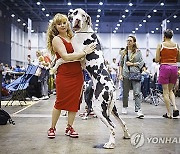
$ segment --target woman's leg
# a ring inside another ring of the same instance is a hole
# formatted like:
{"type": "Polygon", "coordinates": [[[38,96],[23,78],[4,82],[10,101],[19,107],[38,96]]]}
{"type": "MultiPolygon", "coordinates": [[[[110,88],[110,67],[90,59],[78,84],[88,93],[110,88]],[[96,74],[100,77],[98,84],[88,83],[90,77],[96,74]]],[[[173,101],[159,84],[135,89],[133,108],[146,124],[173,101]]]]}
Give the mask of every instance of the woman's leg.
{"type": "Polygon", "coordinates": [[[52,116],[52,121],[51,128],[55,128],[56,125],[60,115],[61,111],[62,110],[58,110],[54,108],[53,107],[52,116]]]}
{"type": "Polygon", "coordinates": [[[68,114],[68,125],[72,126],[73,125],[76,114],[76,112],[73,112],[69,111],[68,114]]]}
{"type": "Polygon", "coordinates": [[[125,78],[123,78],[123,106],[124,108],[128,107],[128,100],[130,87],[130,83],[131,83],[129,79],[125,78]]]}
{"type": "Polygon", "coordinates": [[[173,116],[170,114],[172,114],[170,110],[170,99],[169,95],[170,97],[169,88],[168,84],[162,84],[163,92],[164,101],[167,109],[167,113],[168,117],[173,116]]]}
{"type": "Polygon", "coordinates": [[[168,85],[169,91],[169,96],[171,101],[173,105],[174,110],[178,110],[175,102],[175,96],[173,91],[174,85],[175,84],[170,84],[168,85]]]}
{"type": "Polygon", "coordinates": [[[135,112],[139,112],[137,111],[141,110],[141,104],[142,100],[141,93],[141,84],[139,80],[139,82],[135,81],[132,81],[133,91],[134,96],[135,100],[135,112]]]}

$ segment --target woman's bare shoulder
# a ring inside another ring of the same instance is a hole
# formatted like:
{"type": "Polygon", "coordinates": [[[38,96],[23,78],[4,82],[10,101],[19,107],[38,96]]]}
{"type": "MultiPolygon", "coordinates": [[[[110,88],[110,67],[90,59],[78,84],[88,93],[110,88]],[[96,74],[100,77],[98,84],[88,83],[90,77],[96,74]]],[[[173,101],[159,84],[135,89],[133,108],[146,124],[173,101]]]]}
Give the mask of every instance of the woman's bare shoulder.
{"type": "Polygon", "coordinates": [[[62,42],[61,38],[57,36],[55,36],[52,41],[53,45],[54,43],[58,43],[62,42]]]}

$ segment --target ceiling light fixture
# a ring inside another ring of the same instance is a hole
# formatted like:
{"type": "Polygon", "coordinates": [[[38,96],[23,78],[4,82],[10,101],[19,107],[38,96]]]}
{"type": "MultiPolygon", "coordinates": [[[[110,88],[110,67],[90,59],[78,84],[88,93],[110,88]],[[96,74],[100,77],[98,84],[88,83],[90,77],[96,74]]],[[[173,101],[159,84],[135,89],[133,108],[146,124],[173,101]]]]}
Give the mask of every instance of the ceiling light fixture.
{"type": "Polygon", "coordinates": [[[129,6],[133,6],[133,3],[129,3],[129,6]]]}
{"type": "Polygon", "coordinates": [[[18,17],[17,21],[20,22],[21,21],[18,17]]]}
{"type": "Polygon", "coordinates": [[[172,16],[175,18],[177,18],[177,15],[172,16]]]}
{"type": "Polygon", "coordinates": [[[146,23],[146,20],[143,20],[144,23],[146,23]]]}
{"type": "Polygon", "coordinates": [[[151,15],[146,16],[149,18],[151,18],[151,15]]]}
{"type": "Polygon", "coordinates": [[[45,11],[45,8],[40,9],[43,11],[45,11]]]}
{"type": "Polygon", "coordinates": [[[99,12],[101,12],[101,9],[96,10],[99,12]]]}
{"type": "Polygon", "coordinates": [[[49,17],[49,14],[46,14],[46,17],[49,17]]]}
{"type": "Polygon", "coordinates": [[[176,30],[178,31],[179,29],[177,26],[176,30]]]}
{"type": "Polygon", "coordinates": [[[10,16],[14,18],[16,16],[13,14],[10,16]]]}
{"type": "Polygon", "coordinates": [[[99,5],[103,5],[103,2],[99,2],[99,5]]]}
{"type": "Polygon", "coordinates": [[[154,13],[158,11],[156,10],[155,8],[153,11],[154,13]]]}
{"type": "Polygon", "coordinates": [[[154,31],[151,31],[151,33],[154,33],[154,31]]]}
{"type": "Polygon", "coordinates": [[[100,15],[97,15],[97,18],[100,18],[100,15]]]}
{"type": "Polygon", "coordinates": [[[129,12],[128,8],[127,10],[126,8],[125,12],[129,12]]]}
{"type": "Polygon", "coordinates": [[[162,3],[160,3],[161,6],[165,6],[164,5],[163,1],[162,3]]]}
{"type": "Polygon", "coordinates": [[[70,5],[68,6],[72,5],[71,2],[68,2],[67,5],[70,5]]]}
{"type": "Polygon", "coordinates": [[[125,18],[127,16],[123,15],[122,14],[122,18],[125,18]]]}
{"type": "Polygon", "coordinates": [[[119,20],[119,22],[124,22],[121,20],[119,20]]]}
{"type": "Polygon", "coordinates": [[[40,5],[41,3],[39,1],[35,4],[40,5]]]}

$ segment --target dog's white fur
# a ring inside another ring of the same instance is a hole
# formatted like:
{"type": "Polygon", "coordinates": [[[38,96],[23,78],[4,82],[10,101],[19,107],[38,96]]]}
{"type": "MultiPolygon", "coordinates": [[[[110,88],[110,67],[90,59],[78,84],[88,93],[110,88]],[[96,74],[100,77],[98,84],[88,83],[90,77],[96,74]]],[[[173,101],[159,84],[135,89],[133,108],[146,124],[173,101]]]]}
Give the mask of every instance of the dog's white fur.
{"type": "MultiPolygon", "coordinates": [[[[124,138],[129,139],[130,135],[127,130],[126,123],[120,118],[116,109],[115,103],[116,99],[116,92],[115,87],[113,84],[112,80],[111,80],[106,67],[104,64],[104,60],[103,53],[102,51],[98,49],[93,53],[86,56],[84,63],[86,67],[86,69],[89,73],[93,82],[94,95],[93,102],[93,108],[95,113],[105,125],[109,128],[110,132],[109,142],[105,143],[103,147],[109,149],[113,149],[115,146],[115,126],[111,120],[110,117],[111,114],[115,117],[122,127],[124,134],[124,138]],[[95,75],[99,75],[98,77],[95,75]]],[[[87,42],[87,44],[92,41],[96,41],[93,43],[97,43],[97,47],[99,44],[98,39],[94,38],[97,36],[94,33],[93,29],[91,27],[91,22],[90,17],[84,10],[80,9],[75,9],[71,14],[70,12],[70,17],[72,17],[72,26],[75,32],[75,36],[72,39],[72,44],[75,51],[75,52],[82,51],[86,45],[87,42]]],[[[63,62],[60,58],[56,63],[55,67],[52,69],[56,70],[60,64],[64,63],[63,62]]]]}

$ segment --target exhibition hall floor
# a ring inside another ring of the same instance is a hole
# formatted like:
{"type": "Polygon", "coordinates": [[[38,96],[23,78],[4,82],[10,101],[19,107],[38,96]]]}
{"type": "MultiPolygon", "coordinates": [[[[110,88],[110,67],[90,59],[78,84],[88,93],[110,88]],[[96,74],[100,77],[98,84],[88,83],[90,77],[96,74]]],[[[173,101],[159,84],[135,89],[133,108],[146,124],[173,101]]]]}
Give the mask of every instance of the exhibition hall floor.
{"type": "MultiPolygon", "coordinates": [[[[131,137],[129,140],[124,140],[122,130],[114,118],[113,120],[116,125],[116,145],[115,149],[103,149],[102,144],[108,141],[109,136],[109,132],[106,126],[97,118],[92,117],[87,120],[84,120],[78,115],[84,111],[84,102],[81,106],[81,110],[77,114],[74,125],[74,129],[79,133],[79,138],[71,138],[64,135],[66,125],[67,117],[62,115],[57,125],[56,138],[54,139],[47,139],[47,131],[51,124],[51,113],[55,99],[55,95],[51,95],[50,100],[41,100],[21,107],[17,103],[12,106],[2,107],[5,110],[10,113],[16,124],[14,125],[7,124],[7,125],[0,126],[0,154],[153,154],[180,154],[180,122],[179,117],[176,119],[166,119],[161,116],[166,113],[165,104],[161,101],[158,106],[145,102],[142,103],[142,110],[145,116],[144,119],[140,119],[136,118],[136,114],[134,111],[134,102],[131,91],[129,101],[128,115],[121,115],[122,105],[122,101],[117,100],[116,102],[120,115],[127,124],[131,137]]],[[[176,97],[177,106],[180,110],[180,98],[176,97]]]]}

